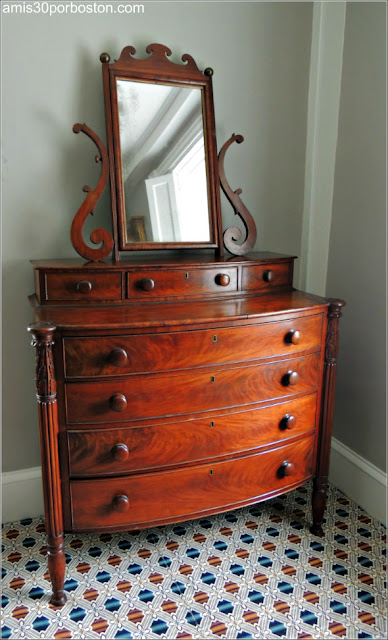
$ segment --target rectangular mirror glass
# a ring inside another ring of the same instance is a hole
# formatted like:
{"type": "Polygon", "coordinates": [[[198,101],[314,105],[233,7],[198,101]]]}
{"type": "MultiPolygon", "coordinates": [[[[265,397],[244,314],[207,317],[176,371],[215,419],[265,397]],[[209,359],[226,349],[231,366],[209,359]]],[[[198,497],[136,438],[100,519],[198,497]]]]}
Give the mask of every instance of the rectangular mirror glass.
{"type": "Polygon", "coordinates": [[[211,238],[207,173],[202,106],[202,89],[198,87],[144,82],[117,77],[116,81],[121,159],[121,172],[125,213],[124,231],[126,243],[209,243],[211,238]]]}

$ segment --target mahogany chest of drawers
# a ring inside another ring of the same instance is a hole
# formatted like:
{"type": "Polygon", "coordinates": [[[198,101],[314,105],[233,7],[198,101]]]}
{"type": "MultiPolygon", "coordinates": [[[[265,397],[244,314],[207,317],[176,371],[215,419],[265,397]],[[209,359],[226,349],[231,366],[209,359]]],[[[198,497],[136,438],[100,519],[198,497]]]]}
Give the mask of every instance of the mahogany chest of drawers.
{"type": "Polygon", "coordinates": [[[314,478],[313,531],[319,535],[324,512],[341,301],[330,301],[292,289],[293,258],[264,252],[243,258],[183,257],[176,259],[133,259],[116,263],[85,263],[81,260],[34,262],[36,294],[31,297],[35,322],[30,328],[37,351],[37,393],[41,434],[43,474],[50,570],[53,586],[53,602],[62,603],[64,572],[63,531],[107,531],[143,528],[208,515],[260,501],[288,491],[314,478]]]}

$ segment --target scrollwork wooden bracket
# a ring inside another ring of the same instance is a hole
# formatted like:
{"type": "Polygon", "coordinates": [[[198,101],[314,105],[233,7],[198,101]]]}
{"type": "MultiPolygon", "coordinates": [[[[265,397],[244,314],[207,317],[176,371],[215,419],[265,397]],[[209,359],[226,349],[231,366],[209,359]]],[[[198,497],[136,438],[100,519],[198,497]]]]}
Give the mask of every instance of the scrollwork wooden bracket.
{"type": "Polygon", "coordinates": [[[234,255],[244,255],[250,251],[256,243],[257,233],[255,222],[250,212],[239,197],[243,191],[239,188],[233,191],[230,186],[226,178],[224,167],[224,158],[227,150],[233,142],[241,143],[244,139],[242,135],[233,134],[229,140],[222,147],[218,157],[220,182],[224,193],[234,209],[235,214],[239,215],[244,225],[246,232],[246,238],[240,245],[237,241],[241,239],[242,233],[238,227],[232,226],[225,230],[224,235],[224,245],[227,250],[234,255]]]}
{"type": "Polygon", "coordinates": [[[94,230],[90,235],[90,239],[93,244],[103,243],[100,248],[92,248],[85,243],[83,238],[82,229],[85,221],[89,214],[93,215],[94,209],[106,186],[109,176],[108,155],[104,145],[100,138],[85,124],[76,123],[73,127],[73,132],[78,134],[82,130],[97,146],[99,153],[95,158],[96,162],[101,162],[101,174],[97,185],[94,190],[86,184],[82,190],[88,194],[75,215],[71,228],[71,239],[73,246],[79,255],[88,260],[93,261],[98,261],[102,260],[109,255],[112,250],[114,242],[112,236],[107,230],[99,228],[94,230]]]}

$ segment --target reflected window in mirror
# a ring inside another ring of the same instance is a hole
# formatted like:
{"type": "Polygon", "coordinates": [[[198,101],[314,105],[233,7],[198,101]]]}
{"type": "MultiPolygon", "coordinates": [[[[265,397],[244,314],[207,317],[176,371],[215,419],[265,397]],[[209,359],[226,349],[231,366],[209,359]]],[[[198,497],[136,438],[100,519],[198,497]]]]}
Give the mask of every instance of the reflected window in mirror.
{"type": "Polygon", "coordinates": [[[124,197],[126,243],[151,242],[209,242],[211,238],[207,174],[202,106],[202,91],[200,87],[166,85],[116,78],[121,158],[121,167],[124,197]]]}

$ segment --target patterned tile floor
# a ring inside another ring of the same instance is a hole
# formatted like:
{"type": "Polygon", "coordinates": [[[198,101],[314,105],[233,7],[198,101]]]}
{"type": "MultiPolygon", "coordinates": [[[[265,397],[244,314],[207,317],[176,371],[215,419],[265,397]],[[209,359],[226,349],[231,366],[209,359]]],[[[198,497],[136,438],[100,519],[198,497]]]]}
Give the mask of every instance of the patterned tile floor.
{"type": "Polygon", "coordinates": [[[132,533],[66,536],[67,563],[66,588],[69,602],[61,609],[48,604],[49,588],[43,519],[27,520],[6,525],[3,529],[3,593],[2,638],[86,638],[188,639],[227,638],[386,638],[385,569],[385,527],[371,519],[357,506],[331,486],[329,494],[325,540],[309,534],[306,522],[310,517],[310,489],[305,487],[268,502],[214,517],[132,533]]]}

